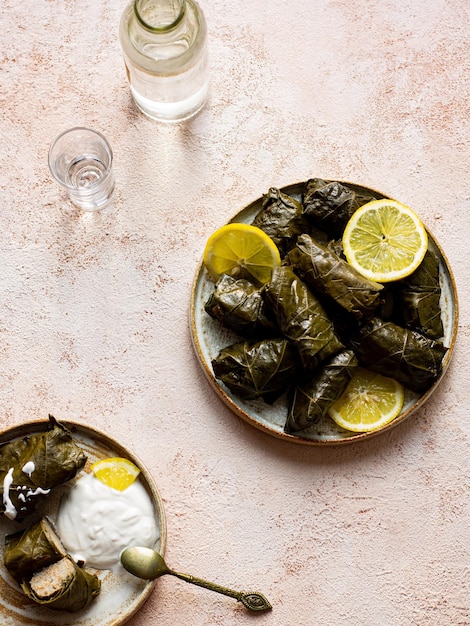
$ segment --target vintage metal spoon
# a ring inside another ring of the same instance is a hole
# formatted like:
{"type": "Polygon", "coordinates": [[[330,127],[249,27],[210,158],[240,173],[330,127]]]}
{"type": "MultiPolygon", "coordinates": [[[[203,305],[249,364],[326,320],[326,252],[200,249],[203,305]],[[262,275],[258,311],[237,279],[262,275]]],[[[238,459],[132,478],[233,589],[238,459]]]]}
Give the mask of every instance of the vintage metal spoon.
{"type": "Polygon", "coordinates": [[[162,556],[154,550],[146,547],[132,546],[123,550],[120,557],[122,564],[126,570],[135,576],[147,580],[153,580],[166,574],[172,575],[185,581],[224,595],[234,598],[239,601],[247,608],[252,611],[257,611],[270,610],[272,606],[262,593],[254,592],[239,592],[202,579],[194,576],[174,571],[167,566],[162,556]]]}

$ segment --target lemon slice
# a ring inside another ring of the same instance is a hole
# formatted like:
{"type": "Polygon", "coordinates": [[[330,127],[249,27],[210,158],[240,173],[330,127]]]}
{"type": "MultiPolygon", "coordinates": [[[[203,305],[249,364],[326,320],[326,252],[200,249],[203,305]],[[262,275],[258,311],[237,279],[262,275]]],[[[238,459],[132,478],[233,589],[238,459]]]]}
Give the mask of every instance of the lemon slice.
{"type": "Polygon", "coordinates": [[[344,252],[348,262],[364,276],[376,282],[383,283],[399,280],[409,275],[417,269],[423,259],[428,247],[428,239],[425,227],[418,216],[408,207],[396,201],[385,199],[369,202],[361,207],[353,214],[348,223],[343,234],[343,244],[344,252]]]}
{"type": "Polygon", "coordinates": [[[254,226],[242,223],[230,223],[220,228],[211,235],[206,244],[203,258],[205,266],[213,279],[217,280],[223,274],[227,274],[236,279],[243,278],[259,284],[265,284],[270,281],[273,269],[279,266],[281,262],[279,251],[273,240],[262,230],[254,226]]]}
{"type": "Polygon", "coordinates": [[[378,429],[390,422],[399,415],[404,403],[404,390],[402,385],[394,379],[383,376],[363,368],[358,367],[343,394],[329,409],[329,414],[338,425],[350,431],[359,432],[366,432],[378,429]]]}
{"type": "Polygon", "coordinates": [[[96,478],[108,486],[119,491],[123,491],[129,487],[136,479],[140,473],[140,469],[128,459],[117,457],[111,457],[96,462],[92,465],[91,469],[96,478]]]}

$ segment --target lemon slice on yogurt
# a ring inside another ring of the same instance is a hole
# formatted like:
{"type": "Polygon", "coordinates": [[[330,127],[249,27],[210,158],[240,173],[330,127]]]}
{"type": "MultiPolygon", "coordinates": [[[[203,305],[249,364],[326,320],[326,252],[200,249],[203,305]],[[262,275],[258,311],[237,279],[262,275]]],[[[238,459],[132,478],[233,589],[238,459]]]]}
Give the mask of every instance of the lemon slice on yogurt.
{"type": "Polygon", "coordinates": [[[119,491],[123,491],[135,482],[140,473],[140,469],[133,463],[127,459],[118,457],[111,457],[95,462],[91,468],[92,472],[98,480],[110,487],[119,491]]]}

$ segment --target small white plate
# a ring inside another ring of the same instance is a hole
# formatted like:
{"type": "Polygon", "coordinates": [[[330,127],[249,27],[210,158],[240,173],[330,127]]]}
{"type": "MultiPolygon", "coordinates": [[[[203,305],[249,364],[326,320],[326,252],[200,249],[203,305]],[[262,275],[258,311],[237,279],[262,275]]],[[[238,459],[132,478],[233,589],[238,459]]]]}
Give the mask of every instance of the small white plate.
{"type": "MultiPolygon", "coordinates": [[[[150,582],[141,580],[131,575],[121,568],[116,573],[106,570],[93,570],[102,582],[100,593],[85,610],[74,613],[56,611],[42,607],[26,597],[4,567],[4,536],[30,526],[41,515],[46,515],[54,521],[59,505],[61,497],[84,472],[89,472],[92,464],[98,460],[110,457],[124,457],[133,462],[141,471],[139,478],[149,495],[154,506],[156,518],[160,529],[160,540],[156,547],[163,555],[166,544],[166,522],[162,500],[152,477],[139,459],[126,448],[106,435],[90,427],[75,423],[59,420],[61,424],[71,431],[74,441],[82,448],[88,459],[84,468],[73,480],[54,491],[37,513],[20,524],[7,519],[4,515],[0,515],[0,623],[4,626],[31,626],[31,624],[47,626],[63,625],[86,626],[115,626],[122,625],[134,615],[148,598],[153,588],[155,581],[150,582]]],[[[0,433],[0,445],[25,436],[45,432],[49,427],[49,421],[40,420],[23,424],[0,433]]]]}
{"type": "MultiPolygon", "coordinates": [[[[428,400],[444,375],[450,362],[457,334],[458,310],[456,288],[452,272],[444,253],[436,240],[428,231],[430,248],[437,254],[440,262],[441,296],[441,307],[444,330],[443,342],[448,349],[443,359],[441,375],[427,391],[421,395],[406,391],[404,406],[399,416],[386,426],[368,433],[354,433],[341,429],[327,416],[321,420],[311,432],[294,436],[283,432],[288,410],[288,403],[286,394],[271,406],[261,400],[251,401],[242,400],[231,393],[229,389],[215,378],[211,363],[222,348],[240,340],[238,336],[224,328],[219,321],[215,320],[206,313],[204,306],[214,288],[214,283],[201,260],[194,279],[191,298],[191,331],[194,348],[203,370],[213,388],[226,405],[237,415],[257,428],[275,437],[298,444],[311,445],[326,445],[347,443],[370,438],[393,428],[409,417],[428,400]]],[[[263,198],[258,198],[234,216],[231,222],[251,223],[262,207],[263,198]]],[[[304,183],[300,182],[280,189],[286,194],[300,201],[304,183]]],[[[354,190],[380,198],[390,197],[372,189],[351,183],[343,183],[354,190]]]]}

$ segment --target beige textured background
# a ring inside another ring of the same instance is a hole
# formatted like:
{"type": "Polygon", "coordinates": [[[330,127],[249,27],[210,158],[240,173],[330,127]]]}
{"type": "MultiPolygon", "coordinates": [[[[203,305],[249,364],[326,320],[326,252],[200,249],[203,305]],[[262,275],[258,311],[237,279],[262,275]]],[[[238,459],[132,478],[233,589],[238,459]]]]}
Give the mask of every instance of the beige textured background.
{"type": "Polygon", "coordinates": [[[151,470],[164,498],[168,520],[168,562],[175,567],[238,588],[260,588],[274,604],[273,612],[253,617],[235,602],[167,577],[159,581],[150,600],[129,625],[228,626],[452,626],[470,624],[469,327],[469,80],[470,6],[466,0],[250,0],[200,0],[209,25],[212,84],[211,102],[197,118],[181,126],[161,126],[138,113],[131,102],[116,32],[125,0],[2,0],[0,7],[0,181],[1,197],[0,220],[0,398],[2,427],[48,416],[88,423],[127,443],[151,470]],[[324,449],[290,445],[273,439],[235,418],[210,390],[192,350],[187,315],[192,280],[208,234],[266,190],[315,176],[348,180],[380,189],[415,208],[447,252],[460,295],[460,329],[452,364],[442,384],[425,407],[402,426],[365,444],[324,449]],[[57,133],[76,124],[101,130],[114,146],[117,195],[113,206],[96,215],[82,214],[69,206],[47,170],[47,148],[57,133]]]}

